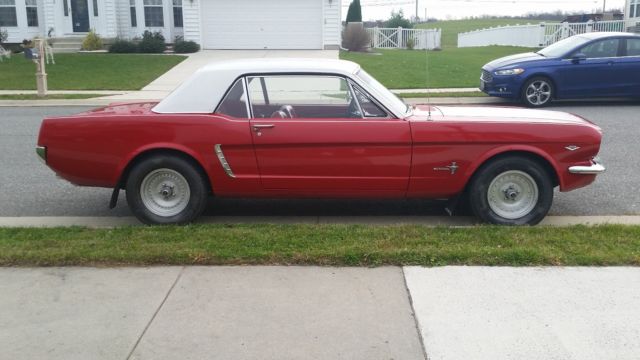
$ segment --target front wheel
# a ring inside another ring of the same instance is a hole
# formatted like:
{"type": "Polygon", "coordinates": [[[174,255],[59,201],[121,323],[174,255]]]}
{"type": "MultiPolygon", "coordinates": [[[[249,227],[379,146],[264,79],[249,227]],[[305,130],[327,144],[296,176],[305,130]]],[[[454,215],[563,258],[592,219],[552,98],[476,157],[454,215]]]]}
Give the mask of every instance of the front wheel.
{"type": "Polygon", "coordinates": [[[522,92],[522,100],[527,106],[535,108],[549,105],[553,99],[554,93],[554,87],[551,81],[544,77],[534,77],[525,83],[522,92]]]}
{"type": "Polygon", "coordinates": [[[129,206],[136,217],[145,224],[181,224],[188,223],[196,219],[202,212],[206,205],[208,189],[203,175],[195,165],[179,157],[168,155],[159,155],[144,160],[134,166],[128,177],[126,185],[126,195],[129,206]]]}
{"type": "Polygon", "coordinates": [[[471,182],[469,194],[472,212],[479,218],[488,223],[504,225],[534,225],[540,222],[547,214],[551,206],[553,198],[553,183],[547,170],[537,162],[524,157],[505,157],[491,162],[479,169],[471,182]]]}

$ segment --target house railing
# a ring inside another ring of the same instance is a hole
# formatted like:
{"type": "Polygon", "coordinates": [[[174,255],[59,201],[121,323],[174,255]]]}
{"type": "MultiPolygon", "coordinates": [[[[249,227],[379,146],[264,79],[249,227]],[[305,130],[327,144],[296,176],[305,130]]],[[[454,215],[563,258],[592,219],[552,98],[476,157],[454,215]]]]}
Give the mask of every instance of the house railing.
{"type": "Polygon", "coordinates": [[[388,49],[397,48],[401,49],[410,47],[412,41],[414,49],[424,49],[431,50],[441,48],[441,29],[403,29],[402,27],[394,28],[381,28],[375,27],[366,29],[371,39],[371,47],[376,48],[388,49]]]}
{"type": "Polygon", "coordinates": [[[620,20],[614,21],[591,21],[584,23],[546,23],[504,26],[478,30],[458,34],[458,47],[488,46],[497,45],[531,47],[544,47],[566,38],[574,35],[592,32],[624,32],[629,31],[636,26],[635,22],[620,20]]]}

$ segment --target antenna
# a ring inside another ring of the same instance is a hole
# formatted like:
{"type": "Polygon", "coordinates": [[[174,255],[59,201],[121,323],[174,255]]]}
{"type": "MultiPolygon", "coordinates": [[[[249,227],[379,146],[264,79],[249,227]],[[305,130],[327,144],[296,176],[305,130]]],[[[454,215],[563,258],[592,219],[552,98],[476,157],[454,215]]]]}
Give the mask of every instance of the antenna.
{"type": "MultiPolygon", "coordinates": [[[[425,78],[426,84],[427,99],[428,107],[428,120],[431,120],[431,104],[429,88],[429,54],[428,56],[429,51],[428,47],[429,37],[429,30],[428,26],[424,34],[425,38],[425,54],[426,74],[425,78]]],[[[425,19],[429,19],[427,17],[427,9],[425,4],[425,19]]]]}

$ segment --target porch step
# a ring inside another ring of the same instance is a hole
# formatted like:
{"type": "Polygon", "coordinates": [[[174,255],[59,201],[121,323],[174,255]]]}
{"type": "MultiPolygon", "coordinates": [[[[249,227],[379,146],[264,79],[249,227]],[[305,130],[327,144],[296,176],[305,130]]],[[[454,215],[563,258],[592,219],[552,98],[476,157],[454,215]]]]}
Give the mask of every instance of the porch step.
{"type": "Polygon", "coordinates": [[[84,39],[84,36],[69,36],[65,37],[60,37],[56,38],[51,41],[51,45],[55,53],[59,53],[66,52],[64,53],[75,52],[81,50],[82,43],[84,39]]]}

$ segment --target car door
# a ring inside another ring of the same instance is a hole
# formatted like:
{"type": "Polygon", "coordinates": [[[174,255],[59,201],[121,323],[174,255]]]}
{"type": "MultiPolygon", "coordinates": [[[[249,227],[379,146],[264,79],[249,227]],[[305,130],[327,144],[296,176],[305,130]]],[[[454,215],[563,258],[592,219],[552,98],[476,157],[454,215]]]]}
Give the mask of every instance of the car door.
{"type": "Polygon", "coordinates": [[[640,38],[625,38],[623,47],[624,51],[623,56],[619,57],[617,65],[624,74],[624,80],[620,83],[622,95],[627,96],[633,96],[635,97],[640,96],[640,38]]]}
{"type": "Polygon", "coordinates": [[[408,122],[392,117],[360,88],[360,102],[354,95],[353,84],[343,77],[335,75],[301,74],[293,75],[272,75],[251,76],[246,78],[252,114],[251,126],[256,156],[259,168],[262,186],[266,190],[306,196],[325,196],[354,197],[374,194],[378,196],[400,196],[406,192],[410,172],[411,150],[411,136],[408,122]]]}
{"type": "Polygon", "coordinates": [[[592,42],[571,53],[563,62],[563,66],[560,72],[560,80],[558,84],[558,95],[562,98],[617,96],[621,95],[620,81],[624,81],[624,73],[618,62],[621,49],[621,40],[617,38],[609,38],[592,42]],[[582,54],[586,57],[579,60],[573,58],[578,54],[582,54]]]}

